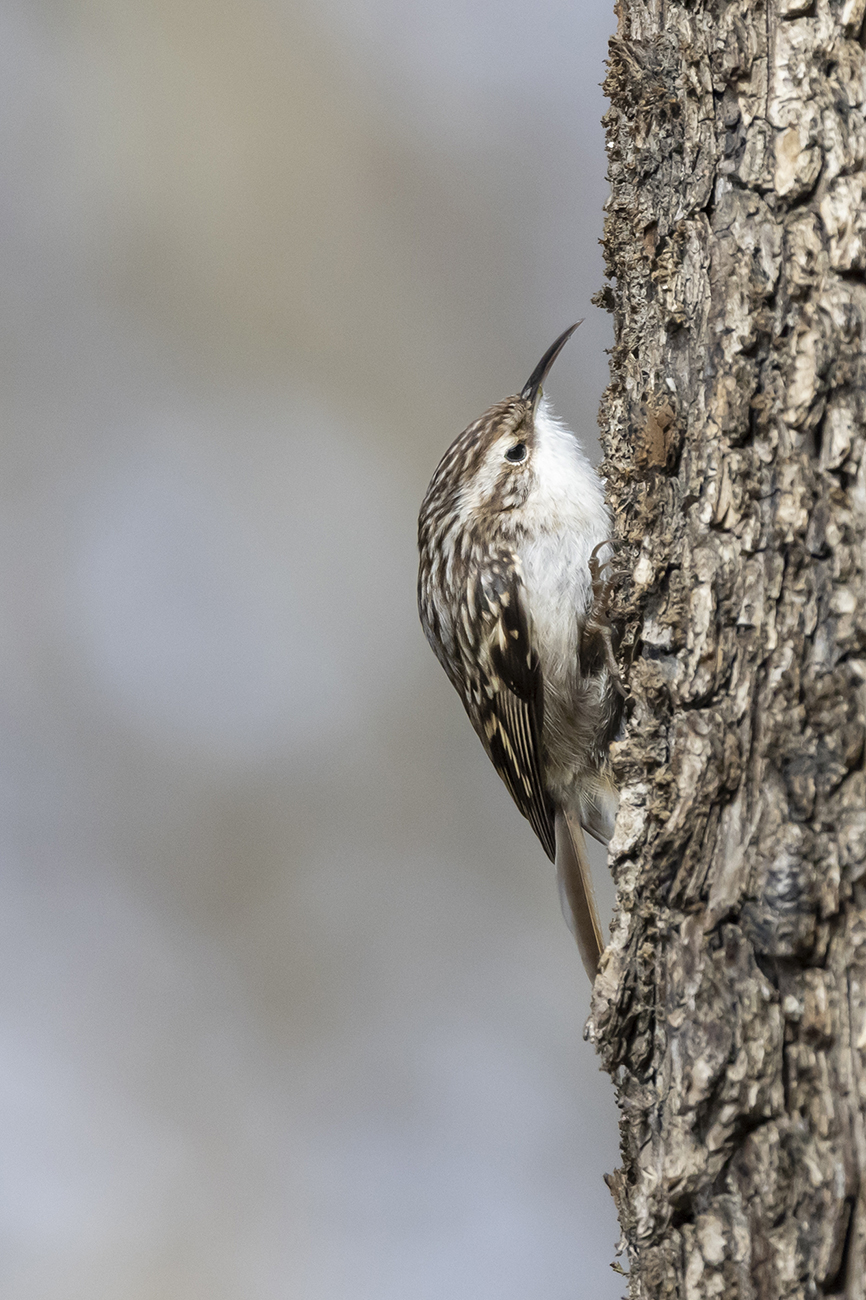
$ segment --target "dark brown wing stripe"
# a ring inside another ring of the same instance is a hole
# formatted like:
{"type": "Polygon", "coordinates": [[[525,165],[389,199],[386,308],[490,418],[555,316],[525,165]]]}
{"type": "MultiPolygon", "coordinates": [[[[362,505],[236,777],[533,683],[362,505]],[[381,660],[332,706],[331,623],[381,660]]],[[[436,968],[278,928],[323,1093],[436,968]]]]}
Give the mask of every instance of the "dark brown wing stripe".
{"type": "Polygon", "coordinates": [[[501,731],[508,737],[509,765],[509,777],[504,777],[519,808],[529,820],[551,860],[555,859],[554,810],[544,791],[541,775],[538,735],[529,703],[519,700],[510,690],[504,690],[496,697],[501,731]]]}
{"type": "Polygon", "coordinates": [[[493,579],[487,601],[498,617],[489,640],[489,661],[499,688],[485,703],[485,730],[488,753],[522,813],[527,817],[551,860],[555,858],[554,813],[542,781],[541,744],[543,713],[543,689],[538,659],[532,650],[531,631],[523,597],[521,580],[509,558],[503,557],[492,570],[493,579]]]}

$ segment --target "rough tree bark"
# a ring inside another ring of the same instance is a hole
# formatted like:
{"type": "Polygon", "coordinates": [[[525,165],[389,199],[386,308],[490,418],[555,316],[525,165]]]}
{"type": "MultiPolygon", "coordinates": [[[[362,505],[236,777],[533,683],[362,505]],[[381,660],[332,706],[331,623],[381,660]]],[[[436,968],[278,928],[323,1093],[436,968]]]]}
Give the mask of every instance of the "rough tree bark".
{"type": "Polygon", "coordinates": [[[625,737],[614,749],[623,805],[610,852],[621,907],[594,994],[589,1031],[619,1088],[623,1167],[613,1178],[634,1299],[866,1297],[866,612],[864,570],[866,531],[866,142],[863,25],[865,0],[620,0],[618,36],[611,42],[606,123],[612,186],[605,237],[616,340],[602,415],[609,489],[626,568],[619,603],[632,698],[625,737]]]}

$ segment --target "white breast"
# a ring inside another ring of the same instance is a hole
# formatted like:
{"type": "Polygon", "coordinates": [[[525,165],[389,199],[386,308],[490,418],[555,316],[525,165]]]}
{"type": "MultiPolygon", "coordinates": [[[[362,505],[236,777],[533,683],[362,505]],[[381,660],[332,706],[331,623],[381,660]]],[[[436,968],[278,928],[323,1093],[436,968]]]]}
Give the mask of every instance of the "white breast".
{"type": "Polygon", "coordinates": [[[557,682],[574,679],[579,632],[591,600],[590,556],[596,545],[610,536],[610,525],[601,482],[573,435],[555,420],[545,402],[541,403],[535,417],[536,444],[532,458],[537,484],[523,511],[530,541],[525,541],[518,550],[545,684],[556,690],[557,682]]]}

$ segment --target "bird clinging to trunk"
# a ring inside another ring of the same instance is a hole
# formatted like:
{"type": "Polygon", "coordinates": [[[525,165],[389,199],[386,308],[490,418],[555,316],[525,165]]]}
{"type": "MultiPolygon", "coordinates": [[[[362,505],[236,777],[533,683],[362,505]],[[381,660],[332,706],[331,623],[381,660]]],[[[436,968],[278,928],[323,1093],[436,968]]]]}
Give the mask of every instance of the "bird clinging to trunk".
{"type": "Polygon", "coordinates": [[[555,419],[542,393],[542,383],[576,325],[564,332],[547,351],[520,393],[491,407],[454,441],[435,470],[419,516],[419,612],[426,636],[457,692],[490,759],[557,869],[562,905],[590,978],[595,976],[603,942],[593,895],[583,830],[607,845],[613,829],[619,799],[609,771],[608,749],[619,723],[622,690],[613,655],[598,556],[608,542],[610,523],[601,481],[572,433],[555,419]]]}

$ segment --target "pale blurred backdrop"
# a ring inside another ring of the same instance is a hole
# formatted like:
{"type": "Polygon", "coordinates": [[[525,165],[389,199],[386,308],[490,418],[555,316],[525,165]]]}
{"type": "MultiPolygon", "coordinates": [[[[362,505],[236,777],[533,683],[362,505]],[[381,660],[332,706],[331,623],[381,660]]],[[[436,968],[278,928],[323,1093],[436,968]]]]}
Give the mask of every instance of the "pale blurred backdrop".
{"type": "Polygon", "coordinates": [[[547,387],[596,459],[595,414],[607,371],[608,320],[589,300],[603,282],[599,240],[606,187],[599,84],[613,15],[606,0],[1,0],[2,494],[0,593],[2,941],[0,1296],[18,1300],[615,1300],[624,1288],[610,1268],[618,1229],[602,1174],[617,1164],[614,1097],[582,1035],[589,989],[558,908],[552,869],[492,770],[418,628],[415,610],[415,517],[428,477],[449,441],[489,404],[520,388],[548,343],[578,316],[587,317],[547,387]]]}

